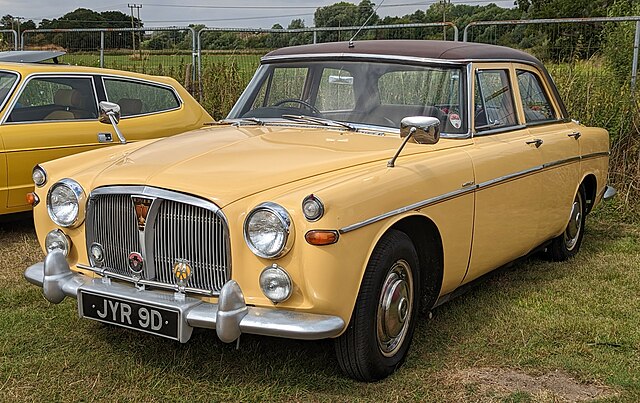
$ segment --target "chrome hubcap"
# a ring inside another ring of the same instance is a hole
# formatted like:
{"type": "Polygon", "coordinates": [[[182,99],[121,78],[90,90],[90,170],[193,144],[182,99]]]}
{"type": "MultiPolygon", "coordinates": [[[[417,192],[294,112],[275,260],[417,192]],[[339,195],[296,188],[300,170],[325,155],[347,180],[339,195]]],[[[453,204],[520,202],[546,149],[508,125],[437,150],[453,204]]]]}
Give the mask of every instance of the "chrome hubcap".
{"type": "Polygon", "coordinates": [[[564,237],[565,245],[568,250],[572,250],[577,244],[582,225],[582,212],[583,210],[582,199],[579,193],[575,198],[570,215],[569,222],[565,231],[564,237]]]}
{"type": "Polygon", "coordinates": [[[406,336],[410,323],[409,319],[412,311],[414,294],[411,268],[407,262],[403,260],[398,260],[389,271],[383,283],[377,311],[377,336],[379,348],[383,355],[388,356],[394,355],[402,345],[403,340],[406,336]]]}

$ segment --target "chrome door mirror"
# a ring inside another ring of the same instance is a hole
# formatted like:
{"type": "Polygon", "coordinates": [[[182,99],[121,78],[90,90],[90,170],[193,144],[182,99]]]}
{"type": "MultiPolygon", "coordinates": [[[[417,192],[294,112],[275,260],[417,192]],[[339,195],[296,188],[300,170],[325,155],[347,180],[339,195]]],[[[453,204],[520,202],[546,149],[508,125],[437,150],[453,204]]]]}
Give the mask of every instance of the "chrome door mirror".
{"type": "Polygon", "coordinates": [[[120,107],[118,104],[105,101],[101,101],[99,104],[100,113],[99,120],[101,123],[110,124],[112,125],[119,139],[122,144],[126,144],[126,140],[120,131],[117,125],[119,123],[121,115],[120,112],[120,107]]]}
{"type": "Polygon", "coordinates": [[[116,122],[119,123],[120,117],[120,106],[115,103],[103,101],[99,103],[100,111],[99,122],[107,124],[111,124],[112,122],[110,117],[113,116],[116,122]]]}
{"type": "Polygon", "coordinates": [[[440,137],[440,120],[434,117],[416,116],[412,116],[410,117],[406,117],[401,120],[400,129],[400,134],[401,138],[411,136],[416,143],[421,144],[434,144],[438,142],[440,137]]]}

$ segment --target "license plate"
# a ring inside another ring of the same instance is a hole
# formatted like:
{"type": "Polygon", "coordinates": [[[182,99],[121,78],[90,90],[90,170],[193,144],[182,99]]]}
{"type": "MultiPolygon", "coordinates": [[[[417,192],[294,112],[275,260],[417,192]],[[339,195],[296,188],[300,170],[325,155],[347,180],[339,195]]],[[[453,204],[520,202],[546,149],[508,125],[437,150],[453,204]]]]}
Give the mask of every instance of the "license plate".
{"type": "Polygon", "coordinates": [[[175,310],[171,310],[152,305],[106,296],[95,294],[80,290],[79,297],[80,316],[99,321],[178,340],[179,311],[175,310]]]}

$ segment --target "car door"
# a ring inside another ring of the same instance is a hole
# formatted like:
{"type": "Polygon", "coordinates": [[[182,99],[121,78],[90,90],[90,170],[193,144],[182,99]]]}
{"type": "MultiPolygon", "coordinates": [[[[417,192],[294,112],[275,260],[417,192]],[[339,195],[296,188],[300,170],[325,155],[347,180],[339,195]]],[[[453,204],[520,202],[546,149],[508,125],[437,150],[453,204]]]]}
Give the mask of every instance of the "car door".
{"type": "Polygon", "coordinates": [[[98,145],[97,134],[104,126],[97,121],[98,112],[95,87],[91,76],[57,74],[53,75],[39,74],[28,78],[14,98],[0,126],[0,134],[5,150],[7,173],[7,193],[6,206],[13,211],[20,207],[29,208],[24,197],[33,187],[31,176],[32,169],[36,164],[94,148],[98,145]]]}
{"type": "Polygon", "coordinates": [[[553,98],[549,89],[550,83],[545,82],[538,70],[533,67],[524,65],[517,65],[515,69],[517,84],[516,92],[523,108],[523,118],[531,136],[535,139],[540,141],[538,149],[542,161],[543,169],[540,173],[542,180],[542,185],[540,197],[543,211],[539,217],[539,227],[540,237],[545,240],[555,236],[566,227],[569,217],[579,179],[580,149],[580,134],[576,124],[565,122],[561,115],[559,103],[553,98]]]}
{"type": "Polygon", "coordinates": [[[473,279],[528,252],[538,240],[538,223],[541,206],[540,192],[541,180],[538,174],[541,163],[540,154],[532,137],[520,120],[513,92],[513,69],[502,64],[484,64],[474,69],[474,121],[473,146],[468,150],[474,165],[476,191],[473,242],[469,267],[465,282],[473,279]]]}

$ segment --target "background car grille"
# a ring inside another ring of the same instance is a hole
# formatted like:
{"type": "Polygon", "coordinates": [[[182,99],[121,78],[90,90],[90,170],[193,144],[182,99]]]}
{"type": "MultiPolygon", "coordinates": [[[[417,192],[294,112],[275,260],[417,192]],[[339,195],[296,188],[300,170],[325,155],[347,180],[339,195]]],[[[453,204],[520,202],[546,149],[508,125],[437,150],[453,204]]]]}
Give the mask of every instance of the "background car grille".
{"type": "MultiPolygon", "coordinates": [[[[87,218],[87,248],[94,242],[101,244],[106,255],[103,266],[106,270],[127,276],[131,276],[128,264],[128,255],[132,252],[139,252],[144,256],[145,266],[142,278],[166,284],[178,284],[172,272],[174,263],[178,260],[188,261],[193,273],[186,286],[191,288],[218,293],[226,281],[230,279],[229,244],[226,223],[216,211],[199,206],[166,198],[155,198],[154,204],[157,208],[157,214],[150,212],[144,229],[145,233],[143,238],[137,227],[135,210],[131,194],[91,194],[87,218]],[[142,238],[146,240],[144,249],[140,243],[142,238]]],[[[185,199],[184,195],[178,194],[181,199],[185,199]]],[[[163,191],[164,196],[169,192],[163,191]]]]}

